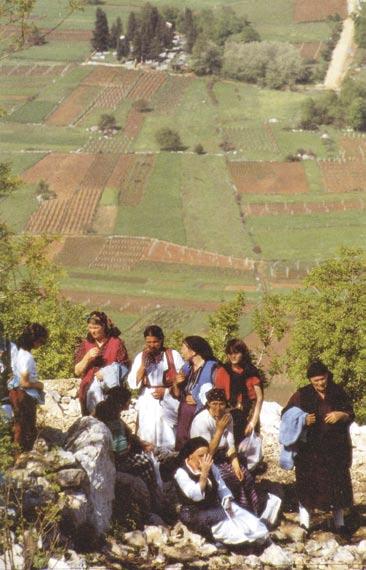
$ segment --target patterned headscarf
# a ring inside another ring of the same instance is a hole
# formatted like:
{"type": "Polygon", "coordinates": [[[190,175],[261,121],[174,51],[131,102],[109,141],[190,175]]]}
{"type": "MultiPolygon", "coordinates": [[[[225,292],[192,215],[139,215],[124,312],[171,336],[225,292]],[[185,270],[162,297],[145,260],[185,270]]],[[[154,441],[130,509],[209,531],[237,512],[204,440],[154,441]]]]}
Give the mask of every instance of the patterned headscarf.
{"type": "Polygon", "coordinates": [[[214,401],[217,401],[227,403],[227,399],[225,393],[226,392],[222,389],[213,388],[207,392],[206,395],[206,399],[208,404],[214,401]]]}

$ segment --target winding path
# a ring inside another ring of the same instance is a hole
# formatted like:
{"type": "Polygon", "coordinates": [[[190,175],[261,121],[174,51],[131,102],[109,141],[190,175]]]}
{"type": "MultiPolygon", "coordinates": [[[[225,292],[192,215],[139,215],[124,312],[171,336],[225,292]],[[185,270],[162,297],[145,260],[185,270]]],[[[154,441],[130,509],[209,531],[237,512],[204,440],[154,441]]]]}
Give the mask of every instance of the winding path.
{"type": "Polygon", "coordinates": [[[323,85],[324,89],[339,90],[342,82],[348,70],[353,58],[355,51],[355,47],[354,36],[355,28],[352,14],[359,9],[359,0],[348,0],[348,12],[349,16],[344,20],[343,27],[339,40],[333,52],[330,64],[323,85]]]}

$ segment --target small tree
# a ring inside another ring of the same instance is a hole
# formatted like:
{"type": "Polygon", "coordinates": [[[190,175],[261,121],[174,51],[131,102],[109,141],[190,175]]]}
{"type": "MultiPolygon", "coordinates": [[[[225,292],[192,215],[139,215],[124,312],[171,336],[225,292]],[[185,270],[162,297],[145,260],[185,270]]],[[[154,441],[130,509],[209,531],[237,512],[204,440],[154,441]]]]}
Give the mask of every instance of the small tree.
{"type": "Polygon", "coordinates": [[[192,52],[192,57],[191,66],[193,71],[198,75],[218,74],[221,70],[222,62],[221,50],[215,43],[202,36],[200,36],[195,43],[192,52]]]}
{"type": "Polygon", "coordinates": [[[194,152],[199,155],[201,155],[205,154],[205,151],[203,146],[201,143],[197,143],[194,148],[194,152]]]}
{"type": "Polygon", "coordinates": [[[116,120],[114,116],[115,115],[107,114],[102,114],[99,120],[98,126],[99,130],[103,131],[103,132],[115,130],[116,128],[116,120]]]}
{"type": "Polygon", "coordinates": [[[117,45],[117,58],[119,61],[129,56],[130,50],[130,45],[126,37],[123,37],[118,40],[117,45]]]}
{"type": "Polygon", "coordinates": [[[133,105],[134,108],[139,112],[146,112],[150,111],[151,108],[148,101],[145,99],[138,99],[133,105]]]}
{"type": "Polygon", "coordinates": [[[20,178],[12,174],[11,169],[10,163],[6,162],[0,162],[0,197],[2,197],[9,194],[20,186],[21,182],[20,178]]]}
{"type": "Polygon", "coordinates": [[[33,25],[28,37],[28,42],[33,46],[40,46],[46,44],[46,41],[45,36],[41,31],[36,25],[33,25]]]}
{"type": "Polygon", "coordinates": [[[95,27],[93,31],[93,36],[91,42],[94,49],[101,52],[108,50],[109,44],[109,30],[107,17],[105,12],[101,8],[97,8],[96,13],[95,27]]]}
{"type": "Polygon", "coordinates": [[[169,128],[161,128],[156,132],[155,137],[158,144],[161,150],[176,151],[181,149],[183,145],[182,144],[179,134],[175,131],[169,128]]]}

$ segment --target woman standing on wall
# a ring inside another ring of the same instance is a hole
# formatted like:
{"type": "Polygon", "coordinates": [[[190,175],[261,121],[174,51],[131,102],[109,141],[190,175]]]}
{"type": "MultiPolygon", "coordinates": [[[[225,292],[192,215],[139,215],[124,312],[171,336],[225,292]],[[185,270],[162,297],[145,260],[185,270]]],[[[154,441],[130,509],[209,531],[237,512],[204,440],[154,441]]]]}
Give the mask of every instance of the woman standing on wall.
{"type": "Polygon", "coordinates": [[[37,404],[44,403],[43,383],[38,380],[36,365],[33,355],[31,354],[32,350],[42,346],[48,341],[48,331],[45,327],[38,323],[31,323],[25,327],[17,342],[18,350],[13,366],[14,375],[8,384],[9,390],[9,397],[14,413],[13,433],[14,437],[14,442],[19,445],[23,451],[27,451],[31,450],[35,441],[37,436],[36,425],[36,420],[37,404]]]}
{"type": "Polygon", "coordinates": [[[88,326],[88,333],[86,339],[83,340],[77,348],[75,356],[75,375],[82,377],[79,389],[79,396],[82,414],[88,415],[86,404],[86,398],[88,390],[96,373],[100,370],[99,369],[115,362],[129,366],[129,361],[127,351],[123,341],[120,337],[121,332],[112,322],[104,312],[97,311],[93,311],[89,316],[87,320],[88,326]]]}

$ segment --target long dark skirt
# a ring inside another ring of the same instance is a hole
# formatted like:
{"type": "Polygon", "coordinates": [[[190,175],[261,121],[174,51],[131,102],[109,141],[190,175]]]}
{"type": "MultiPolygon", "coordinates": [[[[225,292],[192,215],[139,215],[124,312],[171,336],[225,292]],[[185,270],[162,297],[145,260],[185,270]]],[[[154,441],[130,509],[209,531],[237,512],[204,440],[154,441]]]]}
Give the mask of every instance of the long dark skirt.
{"type": "Polygon", "coordinates": [[[244,460],[239,460],[244,473],[244,478],[241,482],[236,476],[231,463],[227,458],[225,458],[220,454],[214,457],[214,461],[218,468],[225,483],[232,493],[239,506],[255,514],[259,513],[260,508],[258,495],[256,491],[253,477],[245,464],[244,460]]]}
{"type": "Polygon", "coordinates": [[[210,507],[200,508],[193,506],[183,506],[180,511],[179,518],[190,530],[203,535],[212,540],[211,527],[226,519],[227,517],[222,506],[218,505],[215,505],[210,507]]]}
{"type": "Polygon", "coordinates": [[[28,451],[32,450],[35,441],[37,437],[36,418],[37,410],[37,404],[36,400],[27,394],[24,390],[17,388],[9,391],[9,398],[14,412],[13,431],[14,442],[19,445],[23,451],[28,451]]]}
{"type": "Polygon", "coordinates": [[[190,430],[191,426],[196,410],[196,405],[187,404],[185,401],[181,401],[178,412],[178,417],[176,437],[176,444],[175,448],[178,452],[183,446],[190,438],[190,430]]]}
{"type": "Polygon", "coordinates": [[[339,458],[326,456],[320,452],[310,451],[303,451],[298,454],[295,460],[297,494],[300,502],[308,509],[316,508],[322,510],[328,510],[331,508],[343,508],[352,507],[353,501],[352,484],[348,465],[343,461],[339,461],[339,458]]]}

